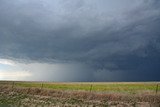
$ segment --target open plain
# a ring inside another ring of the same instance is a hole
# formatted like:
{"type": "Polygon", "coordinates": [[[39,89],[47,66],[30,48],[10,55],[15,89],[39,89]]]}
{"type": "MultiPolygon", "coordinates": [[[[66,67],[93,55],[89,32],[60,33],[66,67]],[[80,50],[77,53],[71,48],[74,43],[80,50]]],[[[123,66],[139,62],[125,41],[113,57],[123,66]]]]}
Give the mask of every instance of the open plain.
{"type": "Polygon", "coordinates": [[[1,81],[0,84],[0,107],[160,107],[160,89],[159,82],[67,82],[34,82],[30,82],[8,81],[1,81]]]}

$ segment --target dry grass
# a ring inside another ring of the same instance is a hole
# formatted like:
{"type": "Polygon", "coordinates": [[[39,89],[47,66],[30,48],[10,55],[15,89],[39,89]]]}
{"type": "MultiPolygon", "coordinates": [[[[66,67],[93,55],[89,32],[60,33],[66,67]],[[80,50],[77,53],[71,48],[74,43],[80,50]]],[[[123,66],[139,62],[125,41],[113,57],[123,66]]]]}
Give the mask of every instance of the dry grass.
{"type": "MultiPolygon", "coordinates": [[[[104,92],[92,91],[92,92],[84,90],[59,90],[50,88],[32,87],[21,87],[11,84],[5,83],[0,85],[0,104],[9,104],[18,106],[23,107],[52,107],[56,106],[63,107],[67,106],[72,107],[89,107],[89,106],[93,107],[97,106],[98,107],[108,107],[112,106],[123,107],[131,107],[129,106],[136,107],[160,107],[160,93],[156,93],[150,90],[145,90],[135,91],[137,92],[133,94],[131,93],[126,93],[115,91],[117,92],[104,92]]],[[[74,82],[69,84],[74,84],[75,86],[74,82]]]]}
{"type": "MultiPolygon", "coordinates": [[[[69,106],[74,105],[95,105],[99,106],[112,105],[125,105],[129,104],[130,106],[135,104],[150,104],[155,105],[156,103],[159,107],[160,103],[160,94],[153,94],[147,93],[131,95],[125,94],[112,93],[108,94],[102,94],[93,92],[79,91],[62,91],[45,89],[35,88],[13,88],[9,86],[1,86],[0,90],[1,96],[4,96],[9,97],[12,99],[12,97],[15,98],[15,96],[20,96],[16,98],[19,99],[17,100],[15,99],[12,100],[16,101],[21,100],[21,104],[22,102],[25,104],[42,104],[42,102],[45,106],[47,104],[51,104],[58,105],[56,104],[62,105],[64,104],[69,106]]],[[[13,103],[15,103],[14,101],[13,103]]]]}

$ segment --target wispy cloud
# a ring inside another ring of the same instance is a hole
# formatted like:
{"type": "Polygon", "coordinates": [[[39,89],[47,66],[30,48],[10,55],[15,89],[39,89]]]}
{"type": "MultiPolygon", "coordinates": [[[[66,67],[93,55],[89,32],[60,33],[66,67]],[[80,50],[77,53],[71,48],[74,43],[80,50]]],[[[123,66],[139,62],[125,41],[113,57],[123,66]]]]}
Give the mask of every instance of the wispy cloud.
{"type": "Polygon", "coordinates": [[[7,59],[0,59],[0,64],[12,66],[15,66],[16,65],[14,61],[7,59]]]}

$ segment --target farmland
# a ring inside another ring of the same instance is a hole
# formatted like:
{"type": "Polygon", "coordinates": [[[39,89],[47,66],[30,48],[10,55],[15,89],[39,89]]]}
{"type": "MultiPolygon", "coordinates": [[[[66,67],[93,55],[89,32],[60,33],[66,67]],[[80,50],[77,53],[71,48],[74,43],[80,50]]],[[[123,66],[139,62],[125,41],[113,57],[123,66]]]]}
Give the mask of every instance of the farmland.
{"type": "Polygon", "coordinates": [[[113,107],[117,106],[122,107],[124,106],[129,107],[142,107],[140,106],[149,107],[159,107],[160,105],[160,86],[158,86],[159,82],[70,82],[66,83],[60,82],[25,82],[1,81],[0,84],[0,105],[10,107],[10,106],[17,107],[17,106],[24,107],[29,107],[31,106],[36,107],[69,106],[78,107],[76,106],[83,107],[83,106],[90,107],[96,107],[94,106],[101,107],[113,107]]]}

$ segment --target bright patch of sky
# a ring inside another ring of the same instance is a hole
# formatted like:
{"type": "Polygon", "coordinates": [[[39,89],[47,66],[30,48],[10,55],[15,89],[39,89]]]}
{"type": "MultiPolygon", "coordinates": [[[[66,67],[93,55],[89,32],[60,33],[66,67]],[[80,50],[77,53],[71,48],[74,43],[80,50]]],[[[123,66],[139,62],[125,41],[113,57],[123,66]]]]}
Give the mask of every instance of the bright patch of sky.
{"type": "Polygon", "coordinates": [[[25,70],[24,70],[18,66],[18,64],[11,60],[5,59],[0,59],[0,80],[25,80],[26,78],[31,76],[32,74],[29,72],[25,70]]]}

